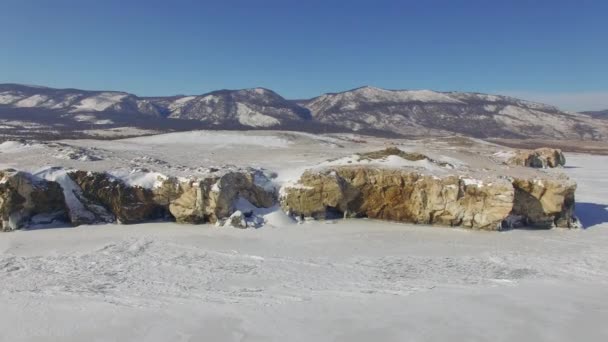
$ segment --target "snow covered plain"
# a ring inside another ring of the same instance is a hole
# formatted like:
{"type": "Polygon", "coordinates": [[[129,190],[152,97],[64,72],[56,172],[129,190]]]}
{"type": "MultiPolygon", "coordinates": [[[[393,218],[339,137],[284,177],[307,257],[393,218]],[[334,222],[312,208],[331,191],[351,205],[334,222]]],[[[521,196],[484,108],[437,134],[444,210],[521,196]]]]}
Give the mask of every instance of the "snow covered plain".
{"type": "MultiPolygon", "coordinates": [[[[261,229],[237,229],[157,223],[127,226],[109,225],[19,231],[0,235],[0,341],[370,341],[463,341],[569,341],[574,340],[605,341],[608,337],[608,234],[608,157],[568,154],[568,168],[563,169],[579,183],[577,212],[587,230],[519,230],[497,233],[401,224],[359,219],[296,224],[277,216],[261,229]]],[[[93,152],[101,159],[91,162],[54,157],[48,146],[7,144],[0,149],[0,164],[28,167],[50,164],[101,169],[144,162],[165,171],[180,160],[184,165],[171,171],[191,172],[197,169],[191,158],[215,163],[256,164],[270,169],[280,167],[279,178],[294,174],[307,163],[383,145],[383,141],[369,141],[361,146],[347,142],[349,137],[317,137],[290,134],[238,133],[218,133],[197,133],[173,139],[163,136],[114,141],[66,141],[62,149],[93,152]]],[[[446,149],[439,143],[420,145],[427,150],[446,149]]],[[[415,148],[415,143],[402,142],[401,148],[415,148]]]]}

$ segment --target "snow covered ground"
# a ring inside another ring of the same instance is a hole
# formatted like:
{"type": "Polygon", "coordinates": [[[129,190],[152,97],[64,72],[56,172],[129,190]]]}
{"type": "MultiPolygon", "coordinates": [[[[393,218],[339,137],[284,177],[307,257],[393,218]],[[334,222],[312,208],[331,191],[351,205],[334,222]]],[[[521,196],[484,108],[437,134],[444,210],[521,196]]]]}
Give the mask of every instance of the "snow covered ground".
{"type": "MultiPolygon", "coordinates": [[[[261,229],[239,229],[155,223],[128,226],[107,225],[20,231],[0,235],[0,341],[444,341],[448,339],[456,341],[604,341],[608,339],[608,244],[608,157],[568,154],[566,172],[579,183],[577,212],[586,230],[516,230],[498,233],[401,224],[359,219],[297,224],[277,217],[261,229]]],[[[195,168],[189,155],[215,163],[255,164],[271,168],[281,166],[280,178],[306,164],[371,146],[351,146],[342,139],[301,135],[266,136],[262,133],[248,133],[235,136],[193,133],[185,140],[165,136],[129,139],[116,142],[72,141],[70,146],[93,150],[102,160],[86,163],[93,168],[105,168],[134,160],[150,162],[161,169],[182,160],[185,169],[195,168]],[[258,153],[264,144],[270,144],[265,155],[258,153]]],[[[46,146],[9,143],[0,147],[0,165],[34,166],[35,160],[77,167],[85,164],[81,160],[55,159],[46,146]]]]}

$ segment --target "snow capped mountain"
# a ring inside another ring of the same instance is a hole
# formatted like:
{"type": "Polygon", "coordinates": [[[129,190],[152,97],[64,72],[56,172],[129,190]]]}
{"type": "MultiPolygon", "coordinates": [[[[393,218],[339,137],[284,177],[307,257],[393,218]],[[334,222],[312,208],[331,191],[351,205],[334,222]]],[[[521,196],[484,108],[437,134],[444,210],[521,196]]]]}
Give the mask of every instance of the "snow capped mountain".
{"type": "Polygon", "coordinates": [[[588,117],[579,114],[563,112],[552,106],[530,102],[504,96],[473,93],[449,92],[438,92],[427,90],[388,90],[370,87],[364,87],[340,93],[327,94],[300,103],[310,110],[314,119],[321,122],[344,126],[354,130],[370,129],[385,130],[407,135],[440,134],[449,132],[481,137],[526,138],[534,137],[560,139],[600,139],[607,136],[608,129],[605,125],[599,125],[588,117]]]}
{"type": "Polygon", "coordinates": [[[146,105],[148,101],[139,99],[135,96],[124,92],[106,91],[88,91],[73,89],[57,89],[35,86],[28,86],[13,84],[0,85],[0,105],[5,105],[17,108],[36,108],[52,110],[60,110],[69,113],[119,112],[133,113],[133,112],[151,115],[159,115],[158,110],[151,106],[146,105]]]}
{"type": "Polygon", "coordinates": [[[608,110],[602,110],[598,111],[586,111],[580,113],[596,118],[601,119],[608,119],[608,110]]]}
{"type": "Polygon", "coordinates": [[[271,90],[263,88],[232,90],[220,90],[200,95],[160,97],[139,97],[129,93],[113,91],[88,91],[73,89],[58,89],[11,84],[0,85],[0,127],[14,128],[10,122],[30,122],[22,127],[49,127],[66,132],[78,129],[90,129],[91,125],[109,128],[126,126],[160,131],[202,129],[269,129],[302,130],[315,132],[346,131],[384,135],[391,134],[418,136],[460,134],[483,138],[527,138],[601,140],[608,137],[608,122],[595,115],[564,112],[553,106],[526,101],[506,96],[459,92],[439,92],[428,90],[389,90],[367,86],[339,93],[330,93],[308,100],[287,100],[271,90]]]}
{"type": "Polygon", "coordinates": [[[212,124],[235,123],[251,127],[270,127],[279,125],[283,122],[292,121],[309,120],[310,116],[307,110],[296,105],[270,90],[262,88],[234,90],[221,90],[198,96],[190,96],[180,97],[168,102],[162,99],[155,102],[159,106],[165,106],[168,118],[197,120],[212,124]]]}

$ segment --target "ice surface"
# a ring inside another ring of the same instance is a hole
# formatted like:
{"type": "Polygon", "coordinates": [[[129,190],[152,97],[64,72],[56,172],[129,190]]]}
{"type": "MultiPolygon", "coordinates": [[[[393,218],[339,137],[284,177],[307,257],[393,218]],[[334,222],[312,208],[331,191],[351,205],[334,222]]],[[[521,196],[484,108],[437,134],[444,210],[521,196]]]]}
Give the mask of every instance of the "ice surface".
{"type": "MultiPolygon", "coordinates": [[[[606,176],[608,157],[567,154],[568,167],[561,169],[578,182],[576,211],[586,230],[514,230],[500,233],[411,225],[361,219],[296,223],[277,208],[258,209],[242,199],[236,203],[237,209],[262,217],[266,223],[261,229],[236,229],[206,225],[193,226],[167,223],[86,226],[0,233],[0,341],[77,341],[88,340],[111,341],[372,341],[529,341],[605,341],[608,337],[608,313],[604,303],[608,295],[608,180],[606,176]]],[[[277,184],[296,178],[306,168],[331,158],[379,149],[384,142],[366,138],[367,143],[346,143],[362,138],[350,136],[316,137],[311,135],[259,132],[193,132],[114,141],[64,141],[80,148],[98,148],[103,160],[92,162],[54,159],[49,146],[30,148],[14,142],[0,144],[0,164],[9,163],[28,168],[46,163],[105,169],[129,170],[115,176],[153,186],[152,179],[140,178],[124,165],[135,161],[171,171],[183,162],[185,173],[216,163],[263,166],[278,173],[277,184]],[[328,147],[341,142],[345,147],[328,147]]],[[[65,189],[70,189],[61,170],[46,167],[37,175],[60,182],[65,189]]],[[[424,147],[435,160],[447,160],[428,142],[401,142],[399,147],[424,147]]],[[[477,165],[476,153],[450,152],[450,156],[466,165],[477,165]]],[[[477,145],[483,148],[496,152],[496,146],[477,145]]]]}

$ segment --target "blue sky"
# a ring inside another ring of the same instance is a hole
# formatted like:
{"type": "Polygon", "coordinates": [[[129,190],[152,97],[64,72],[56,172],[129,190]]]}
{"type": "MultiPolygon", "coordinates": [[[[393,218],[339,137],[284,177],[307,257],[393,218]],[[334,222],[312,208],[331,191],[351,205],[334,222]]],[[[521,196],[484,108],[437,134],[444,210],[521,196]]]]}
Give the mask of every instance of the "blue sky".
{"type": "Polygon", "coordinates": [[[368,85],[392,89],[460,90],[510,94],[551,103],[573,110],[608,108],[608,1],[490,1],[356,1],[307,0],[293,1],[174,1],[0,0],[0,81],[75,88],[124,90],[141,95],[197,94],[222,88],[233,89],[261,86],[273,89],[288,98],[301,98],[368,85]]]}

